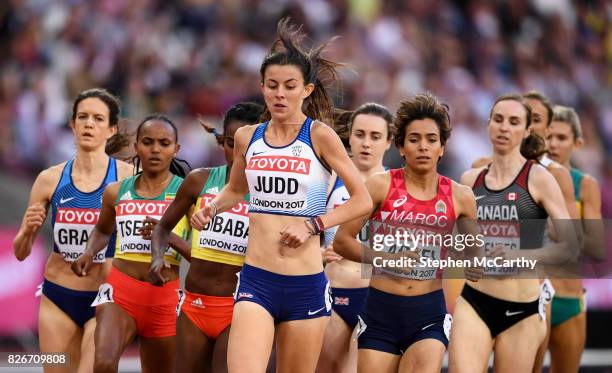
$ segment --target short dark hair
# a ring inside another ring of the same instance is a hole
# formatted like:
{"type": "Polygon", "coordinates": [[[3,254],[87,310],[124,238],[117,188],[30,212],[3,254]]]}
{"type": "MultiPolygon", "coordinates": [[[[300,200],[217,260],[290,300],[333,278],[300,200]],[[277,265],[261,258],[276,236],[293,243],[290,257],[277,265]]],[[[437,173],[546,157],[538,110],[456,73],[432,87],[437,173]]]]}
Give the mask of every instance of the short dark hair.
{"type": "Polygon", "coordinates": [[[439,128],[441,144],[444,146],[451,135],[452,128],[450,122],[449,109],[447,105],[441,102],[433,95],[429,93],[420,94],[409,100],[403,101],[397,111],[394,123],[395,131],[395,145],[400,148],[404,145],[406,129],[413,121],[428,118],[433,120],[439,128]]]}
{"type": "Polygon", "coordinates": [[[540,101],[546,109],[548,117],[546,123],[546,127],[550,126],[553,118],[553,107],[549,99],[544,95],[538,91],[534,90],[531,90],[523,94],[524,99],[532,99],[540,101]]]}
{"type": "Polygon", "coordinates": [[[359,106],[352,114],[350,118],[349,127],[349,135],[352,131],[353,123],[356,117],[360,114],[367,114],[377,116],[385,120],[387,129],[387,140],[391,139],[392,133],[391,126],[393,122],[393,116],[389,110],[384,106],[377,103],[366,103],[359,106]]]}
{"type": "Polygon", "coordinates": [[[252,102],[239,102],[227,110],[224,115],[223,120],[223,125],[224,135],[227,131],[227,127],[232,121],[236,121],[243,122],[247,124],[253,124],[257,123],[260,117],[263,112],[263,106],[259,104],[252,102]]]}

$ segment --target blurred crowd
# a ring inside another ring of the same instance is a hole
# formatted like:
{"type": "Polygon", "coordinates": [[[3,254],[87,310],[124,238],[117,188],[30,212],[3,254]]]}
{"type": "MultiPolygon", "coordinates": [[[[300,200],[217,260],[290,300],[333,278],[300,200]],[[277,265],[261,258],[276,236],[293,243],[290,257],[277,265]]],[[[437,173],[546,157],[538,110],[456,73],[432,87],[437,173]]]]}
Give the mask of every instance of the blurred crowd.
{"type": "MultiPolygon", "coordinates": [[[[394,111],[402,99],[426,90],[440,96],[450,106],[453,131],[442,166],[445,173],[456,178],[476,158],[490,153],[486,125],[491,105],[499,94],[537,89],[547,95],[552,102],[576,107],[583,123],[586,145],[577,155],[575,163],[600,179],[603,191],[612,186],[612,166],[607,161],[612,154],[612,2],[604,0],[569,1],[565,0],[266,0],[9,0],[0,2],[0,144],[0,161],[4,169],[31,174],[69,157],[73,151],[72,136],[68,126],[72,98],[81,90],[96,86],[105,87],[122,98],[126,129],[132,128],[151,111],[170,114],[180,127],[181,156],[197,166],[219,163],[221,155],[215,147],[214,139],[199,128],[198,115],[218,125],[223,112],[238,100],[261,100],[259,89],[259,66],[275,34],[277,19],[288,15],[303,26],[315,44],[336,35],[341,36],[330,45],[326,57],[348,63],[334,92],[336,105],[349,110],[367,101],[381,102],[394,111]]],[[[612,210],[612,196],[603,203],[612,210]]]]}

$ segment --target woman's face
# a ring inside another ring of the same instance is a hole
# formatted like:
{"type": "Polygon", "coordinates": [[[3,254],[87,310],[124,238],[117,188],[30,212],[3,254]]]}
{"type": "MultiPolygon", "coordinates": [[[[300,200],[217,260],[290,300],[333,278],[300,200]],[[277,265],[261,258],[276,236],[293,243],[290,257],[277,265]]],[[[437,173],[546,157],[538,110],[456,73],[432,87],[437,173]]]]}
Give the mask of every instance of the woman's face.
{"type": "Polygon", "coordinates": [[[546,140],[549,157],[560,164],[565,164],[570,160],[572,153],[580,146],[580,141],[576,141],[572,129],[568,123],[560,121],[553,121],[549,128],[546,140]]]}
{"type": "Polygon", "coordinates": [[[233,163],[234,138],[236,132],[239,128],[248,124],[237,120],[233,120],[227,125],[224,131],[223,138],[223,144],[224,154],[228,165],[233,163]]]}
{"type": "Polygon", "coordinates": [[[400,153],[404,158],[409,169],[419,173],[425,173],[437,169],[437,165],[444,152],[444,146],[441,144],[440,131],[438,126],[434,120],[430,118],[424,118],[426,119],[414,120],[407,125],[403,147],[399,149],[400,153]]]}
{"type": "Polygon", "coordinates": [[[540,100],[536,99],[526,99],[527,103],[531,109],[531,120],[530,131],[535,134],[539,136],[543,139],[545,139],[547,134],[547,124],[549,119],[547,110],[544,104],[540,100]]]}
{"type": "Polygon", "coordinates": [[[271,114],[273,120],[284,122],[292,120],[296,115],[301,113],[303,101],[311,94],[314,89],[313,83],[305,84],[303,75],[298,66],[292,65],[271,65],[266,68],[262,85],[262,91],[266,105],[271,114]]]}
{"type": "Polygon", "coordinates": [[[175,157],[180,148],[176,141],[176,134],[171,125],[161,120],[152,119],[146,122],[141,126],[135,146],[136,152],[140,159],[143,171],[150,173],[160,173],[169,170],[172,159],[175,157]]]}
{"type": "Polygon", "coordinates": [[[117,130],[117,126],[110,126],[109,117],[109,109],[105,103],[98,98],[92,97],[81,100],[77,106],[77,111],[74,120],[70,123],[74,134],[77,146],[82,149],[91,151],[105,146],[107,140],[115,134],[117,130]]]}
{"type": "Polygon", "coordinates": [[[352,160],[359,170],[369,170],[382,165],[382,160],[385,153],[390,148],[391,142],[388,138],[388,128],[386,120],[379,116],[371,114],[358,114],[353,121],[349,141],[351,148],[352,160]]]}
{"type": "Polygon", "coordinates": [[[493,108],[488,128],[490,140],[493,146],[494,153],[503,154],[508,154],[520,147],[522,140],[530,134],[526,128],[526,119],[527,111],[520,102],[513,100],[504,100],[498,102],[493,108]]]}

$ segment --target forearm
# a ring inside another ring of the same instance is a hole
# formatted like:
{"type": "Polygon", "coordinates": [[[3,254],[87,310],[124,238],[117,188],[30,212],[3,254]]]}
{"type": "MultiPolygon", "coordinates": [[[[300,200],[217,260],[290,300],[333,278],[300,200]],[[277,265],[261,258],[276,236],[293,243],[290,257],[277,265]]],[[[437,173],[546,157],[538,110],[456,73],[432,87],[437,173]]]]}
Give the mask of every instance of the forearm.
{"type": "Polygon", "coordinates": [[[583,253],[596,260],[599,261],[603,260],[605,256],[604,231],[604,224],[602,220],[596,219],[590,220],[584,221],[583,249],[583,253]]]}
{"type": "Polygon", "coordinates": [[[164,227],[162,223],[158,223],[154,228],[151,237],[151,254],[153,260],[162,260],[164,253],[169,241],[172,234],[170,229],[164,227]]]}
{"type": "Polygon", "coordinates": [[[20,230],[13,241],[14,256],[20,261],[24,260],[30,255],[31,251],[36,235],[34,234],[26,234],[20,230]]]}
{"type": "Polygon", "coordinates": [[[320,217],[326,230],[327,229],[334,227],[370,213],[372,208],[372,201],[369,195],[365,194],[361,199],[357,196],[353,197],[343,205],[339,206],[320,217]]]}
{"type": "Polygon", "coordinates": [[[334,251],[345,259],[359,263],[372,264],[375,258],[385,256],[386,253],[373,250],[365,244],[363,244],[353,237],[339,237],[337,235],[333,243],[334,251]]]}
{"type": "Polygon", "coordinates": [[[96,228],[94,227],[89,237],[85,251],[85,253],[94,257],[102,250],[106,248],[110,239],[110,234],[105,234],[101,232],[96,228]]]}
{"type": "Polygon", "coordinates": [[[239,191],[232,189],[228,183],[221,191],[212,201],[216,206],[216,214],[224,212],[228,210],[234,206],[239,202],[244,199],[246,192],[239,191]]]}
{"type": "Polygon", "coordinates": [[[191,262],[191,246],[189,242],[183,239],[179,236],[173,233],[171,233],[168,241],[168,245],[178,252],[180,255],[188,261],[191,262]]]}

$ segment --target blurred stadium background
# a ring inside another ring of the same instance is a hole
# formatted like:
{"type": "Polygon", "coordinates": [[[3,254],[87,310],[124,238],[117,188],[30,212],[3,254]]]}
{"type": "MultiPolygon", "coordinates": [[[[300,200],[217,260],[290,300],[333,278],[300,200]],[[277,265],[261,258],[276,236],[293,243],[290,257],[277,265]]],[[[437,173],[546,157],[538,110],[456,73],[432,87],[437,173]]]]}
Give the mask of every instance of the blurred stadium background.
{"type": "MultiPolygon", "coordinates": [[[[367,101],[381,102],[394,111],[402,99],[423,91],[431,91],[450,105],[453,132],[441,167],[441,172],[456,179],[476,158],[491,153],[485,127],[492,102],[501,93],[537,89],[549,96],[552,102],[576,107],[584,128],[586,146],[575,155],[574,164],[595,176],[601,184],[604,217],[612,216],[612,89],[612,2],[604,0],[571,1],[567,0],[303,0],[184,0],[171,2],[160,0],[8,0],[0,2],[0,162],[0,305],[0,351],[36,350],[36,318],[38,303],[32,296],[42,278],[42,271],[50,241],[48,226],[28,260],[18,264],[12,255],[11,243],[26,205],[31,184],[39,170],[73,156],[74,146],[68,124],[72,99],[80,90],[101,85],[122,98],[125,130],[130,131],[147,113],[160,112],[170,115],[180,127],[181,156],[197,167],[221,164],[223,155],[211,136],[204,133],[196,120],[199,114],[219,126],[222,113],[238,100],[261,100],[259,90],[259,66],[274,35],[277,19],[289,15],[317,42],[338,34],[341,38],[330,45],[327,56],[351,65],[341,73],[342,84],[335,93],[336,105],[349,110],[367,101]]],[[[588,357],[602,348],[612,348],[609,332],[612,322],[612,281],[588,281],[588,357]]],[[[397,166],[398,155],[392,151],[386,158],[388,166],[397,166]]]]}

